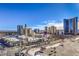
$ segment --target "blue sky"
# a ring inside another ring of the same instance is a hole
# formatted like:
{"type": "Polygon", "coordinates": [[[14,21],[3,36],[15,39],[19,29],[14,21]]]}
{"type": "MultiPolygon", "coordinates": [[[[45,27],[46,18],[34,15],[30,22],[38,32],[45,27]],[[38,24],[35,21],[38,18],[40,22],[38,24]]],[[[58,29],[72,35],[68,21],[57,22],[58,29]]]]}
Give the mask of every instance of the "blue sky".
{"type": "Polygon", "coordinates": [[[0,30],[16,30],[16,26],[20,24],[22,25],[27,24],[28,27],[32,27],[34,29],[35,28],[39,28],[43,29],[44,26],[49,26],[54,25],[60,28],[62,28],[63,24],[63,19],[66,18],[71,18],[76,16],[79,17],[79,4],[61,4],[63,3],[59,4],[53,4],[55,3],[47,4],[37,4],[39,3],[35,4],[27,3],[25,4],[0,4],[0,30]]]}

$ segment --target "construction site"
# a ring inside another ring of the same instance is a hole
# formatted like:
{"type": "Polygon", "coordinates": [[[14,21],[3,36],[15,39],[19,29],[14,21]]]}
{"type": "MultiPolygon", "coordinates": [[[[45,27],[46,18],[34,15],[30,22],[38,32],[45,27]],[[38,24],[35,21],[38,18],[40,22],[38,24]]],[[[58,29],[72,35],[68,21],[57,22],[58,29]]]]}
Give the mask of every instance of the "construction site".
{"type": "Polygon", "coordinates": [[[52,36],[52,39],[51,37],[47,38],[42,38],[42,41],[40,38],[39,40],[35,42],[36,41],[31,41],[27,43],[26,44],[25,40],[22,40],[16,43],[16,45],[9,47],[0,47],[0,56],[79,56],[79,51],[78,47],[79,49],[78,43],[79,45],[79,39],[78,35],[76,36],[72,36],[68,37],[60,36],[61,37],[56,36],[52,36]]]}

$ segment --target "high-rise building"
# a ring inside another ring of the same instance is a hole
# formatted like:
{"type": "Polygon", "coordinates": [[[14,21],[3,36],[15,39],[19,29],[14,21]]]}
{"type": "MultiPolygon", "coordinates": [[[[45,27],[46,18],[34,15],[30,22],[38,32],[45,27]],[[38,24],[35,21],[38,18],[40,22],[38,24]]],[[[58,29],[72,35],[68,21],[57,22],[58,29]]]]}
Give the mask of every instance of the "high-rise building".
{"type": "Polygon", "coordinates": [[[25,27],[23,28],[23,32],[25,36],[33,36],[34,34],[33,30],[30,28],[29,29],[25,23],[25,27]]]}
{"type": "Polygon", "coordinates": [[[45,33],[50,34],[56,34],[56,30],[57,30],[55,26],[51,26],[49,27],[45,27],[45,33]]]}
{"type": "Polygon", "coordinates": [[[38,29],[34,29],[34,32],[38,34],[40,33],[40,30],[38,29]]]}
{"type": "Polygon", "coordinates": [[[27,25],[25,23],[24,31],[24,35],[27,36],[27,25]]]}
{"type": "Polygon", "coordinates": [[[48,33],[49,33],[49,27],[46,26],[45,28],[45,32],[48,33]]]}
{"type": "Polygon", "coordinates": [[[56,34],[56,32],[57,30],[55,26],[52,26],[49,28],[49,32],[52,34],[56,34]]]}
{"type": "Polygon", "coordinates": [[[32,29],[30,28],[27,29],[28,36],[31,36],[32,34],[32,29]]]}
{"type": "Polygon", "coordinates": [[[17,34],[19,35],[23,35],[23,25],[17,25],[17,34]]]}
{"type": "Polygon", "coordinates": [[[78,24],[78,17],[73,17],[75,18],[68,19],[64,19],[64,34],[77,34],[78,24]]]}

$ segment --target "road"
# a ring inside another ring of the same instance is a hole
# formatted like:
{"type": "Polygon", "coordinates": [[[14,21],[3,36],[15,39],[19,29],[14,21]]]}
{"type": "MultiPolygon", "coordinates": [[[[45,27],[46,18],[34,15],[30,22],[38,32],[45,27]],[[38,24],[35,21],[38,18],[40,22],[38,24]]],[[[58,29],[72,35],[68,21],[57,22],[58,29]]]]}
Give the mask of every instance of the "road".
{"type": "MultiPolygon", "coordinates": [[[[37,47],[39,48],[31,48],[28,52],[28,54],[34,56],[35,52],[40,51],[41,47],[37,47]]],[[[45,48],[47,49],[57,47],[62,43],[58,43],[56,44],[48,46],[50,45],[47,45],[45,48]]]]}

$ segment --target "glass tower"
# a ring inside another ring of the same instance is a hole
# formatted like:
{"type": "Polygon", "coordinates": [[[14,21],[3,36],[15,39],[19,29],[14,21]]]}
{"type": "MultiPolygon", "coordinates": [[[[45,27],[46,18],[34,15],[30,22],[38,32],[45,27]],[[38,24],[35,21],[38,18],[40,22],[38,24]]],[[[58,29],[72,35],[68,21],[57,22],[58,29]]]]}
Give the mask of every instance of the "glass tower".
{"type": "Polygon", "coordinates": [[[23,26],[21,25],[17,25],[17,34],[19,35],[23,35],[23,26]]]}
{"type": "Polygon", "coordinates": [[[77,34],[78,29],[77,31],[78,27],[78,17],[73,17],[75,18],[68,19],[64,19],[64,33],[67,34],[77,34]]]}

